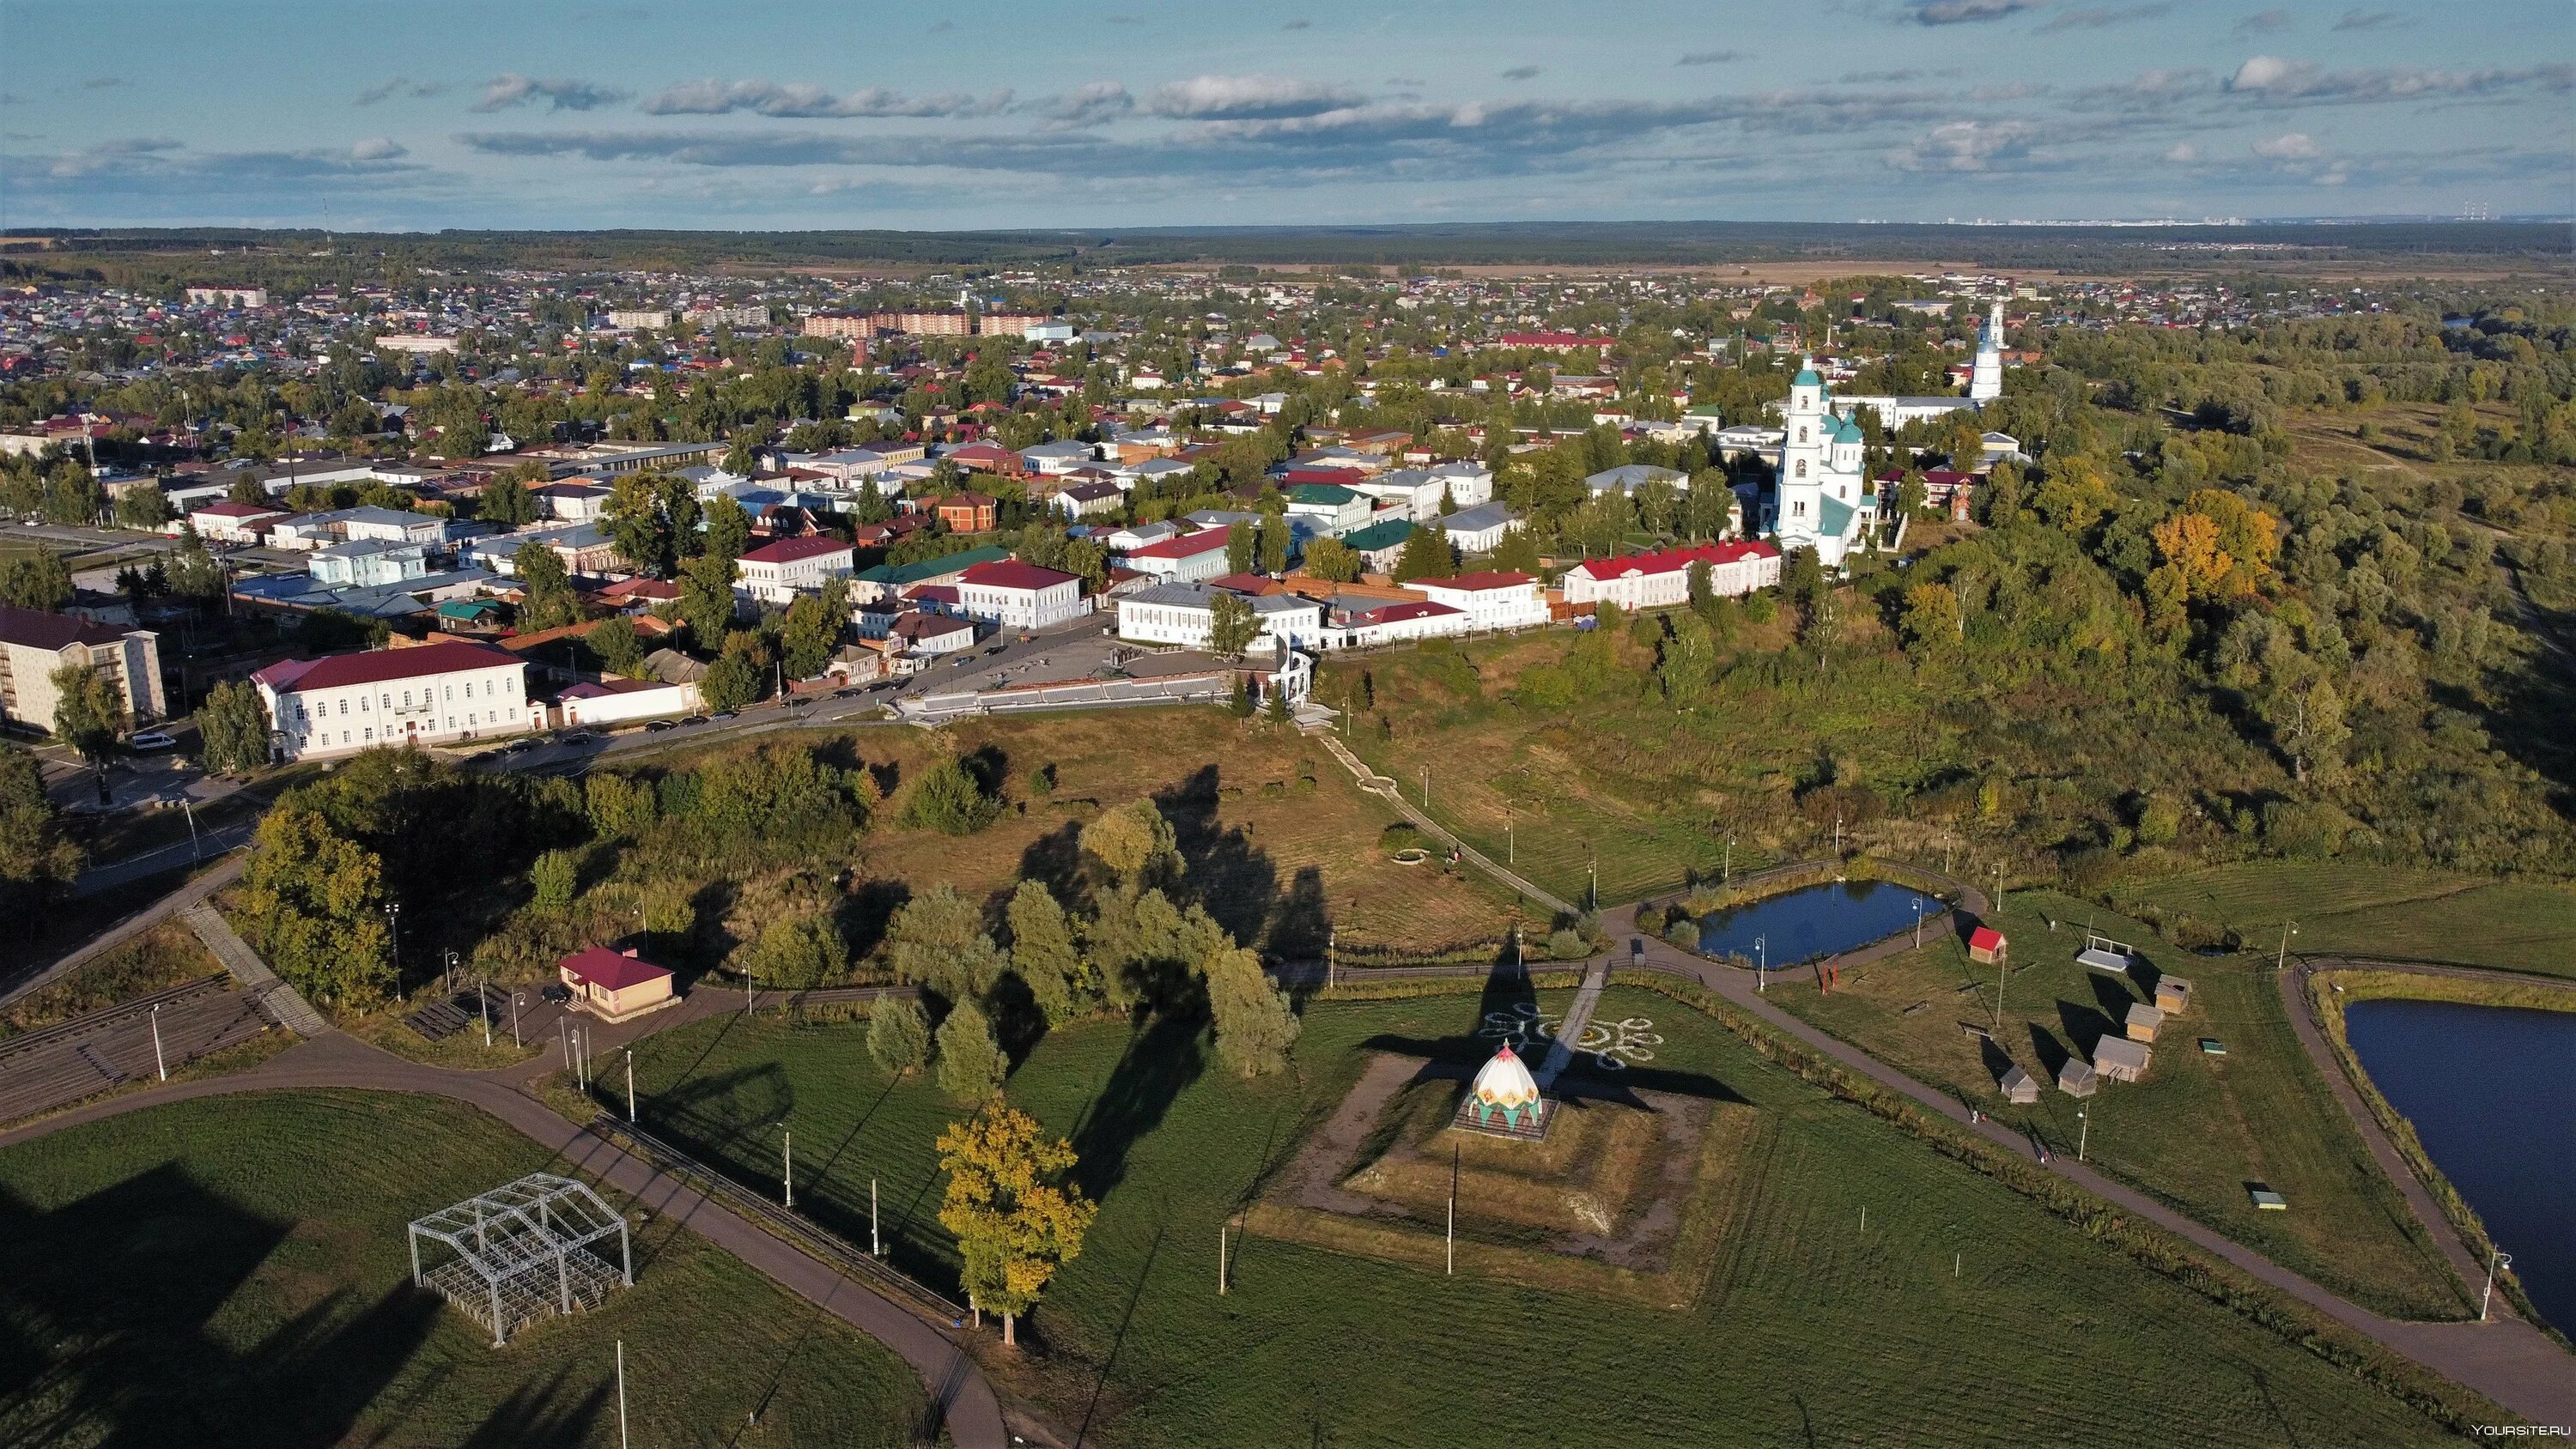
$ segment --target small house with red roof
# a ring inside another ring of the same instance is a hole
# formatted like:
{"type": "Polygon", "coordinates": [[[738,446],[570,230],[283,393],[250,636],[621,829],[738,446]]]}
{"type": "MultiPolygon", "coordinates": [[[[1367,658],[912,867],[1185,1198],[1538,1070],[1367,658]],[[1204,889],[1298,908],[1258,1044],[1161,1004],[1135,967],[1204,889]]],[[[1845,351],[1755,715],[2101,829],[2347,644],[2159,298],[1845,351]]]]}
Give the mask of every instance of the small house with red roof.
{"type": "Polygon", "coordinates": [[[959,492],[939,499],[935,506],[936,517],[949,532],[961,534],[991,532],[998,524],[998,501],[992,497],[972,492],[959,492]]]}
{"type": "Polygon", "coordinates": [[[572,1005],[610,1022],[624,1021],[675,1003],[673,971],[644,959],[634,947],[618,951],[596,945],[564,958],[558,963],[559,980],[572,994],[572,1005]]]}
{"type": "Polygon", "coordinates": [[[1970,931],[1968,939],[1968,953],[1972,961],[1982,964],[1995,964],[2005,959],[2009,945],[2004,934],[1990,926],[1980,925],[1970,931]]]}

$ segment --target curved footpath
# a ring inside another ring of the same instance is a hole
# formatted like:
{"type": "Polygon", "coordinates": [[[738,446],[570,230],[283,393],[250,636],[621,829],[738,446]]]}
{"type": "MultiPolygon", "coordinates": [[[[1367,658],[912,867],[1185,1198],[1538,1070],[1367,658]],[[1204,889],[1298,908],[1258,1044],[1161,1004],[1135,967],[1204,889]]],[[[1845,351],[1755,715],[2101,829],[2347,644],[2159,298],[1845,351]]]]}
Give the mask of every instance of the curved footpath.
{"type": "MultiPolygon", "coordinates": [[[[884,1344],[920,1374],[936,1417],[920,1437],[935,1440],[942,1428],[960,1449],[1001,1449],[1012,1442],[992,1386],[960,1344],[901,1305],[815,1259],[622,1149],[561,1117],[523,1089],[548,1072],[546,1053],[498,1072],[475,1072],[416,1064],[336,1032],[301,1043],[257,1067],[232,1075],[175,1083],[104,1100],[0,1134],[0,1148],[78,1125],[177,1101],[268,1090],[350,1089],[413,1092],[445,1097],[477,1107],[550,1150],[571,1169],[625,1191],[652,1212],[676,1217],[686,1226],[779,1284],[884,1344]]],[[[598,1024],[592,1032],[594,1052],[618,1049],[645,1034],[740,1008],[719,989],[695,991],[682,1005],[621,1025],[598,1024]]],[[[864,989],[806,993],[809,1002],[867,998],[880,992],[864,989]]]]}

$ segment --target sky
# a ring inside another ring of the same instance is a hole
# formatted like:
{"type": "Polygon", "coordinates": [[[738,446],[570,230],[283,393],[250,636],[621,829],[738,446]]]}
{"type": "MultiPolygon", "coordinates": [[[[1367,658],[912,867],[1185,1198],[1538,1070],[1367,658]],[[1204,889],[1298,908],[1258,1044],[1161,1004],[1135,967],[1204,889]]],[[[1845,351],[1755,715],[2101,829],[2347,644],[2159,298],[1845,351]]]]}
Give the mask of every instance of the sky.
{"type": "Polygon", "coordinates": [[[2275,7],[2258,0],[1739,0],[1182,5],[1136,0],[932,4],[435,0],[408,4],[0,0],[0,225],[326,225],[342,231],[460,228],[911,229],[1622,220],[1821,221],[2576,214],[2576,9],[2563,0],[2386,0],[2275,7]]]}

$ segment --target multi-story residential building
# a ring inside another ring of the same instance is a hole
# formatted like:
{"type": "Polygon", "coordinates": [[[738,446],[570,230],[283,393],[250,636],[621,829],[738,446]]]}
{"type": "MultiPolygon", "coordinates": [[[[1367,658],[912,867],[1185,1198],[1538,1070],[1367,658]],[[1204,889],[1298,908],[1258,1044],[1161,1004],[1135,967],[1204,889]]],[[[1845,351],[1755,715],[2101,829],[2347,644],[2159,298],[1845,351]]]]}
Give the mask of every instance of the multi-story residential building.
{"type": "Polygon", "coordinates": [[[666,309],[613,309],[606,314],[609,327],[621,330],[659,330],[671,326],[672,313],[666,309]]]}
{"type": "Polygon", "coordinates": [[[238,544],[259,543],[269,528],[291,516],[288,509],[227,501],[204,504],[188,513],[187,519],[201,537],[209,542],[238,544]]]}
{"type": "Polygon", "coordinates": [[[1708,563],[1712,593],[1721,596],[1742,595],[1780,582],[1783,553],[1770,541],[1731,541],[1722,543],[1586,561],[1567,572],[1562,581],[1563,597],[1569,605],[1608,602],[1629,609],[1679,606],[1689,600],[1689,573],[1695,563],[1708,563]]]}
{"type": "Polygon", "coordinates": [[[314,583],[335,586],[372,586],[398,583],[430,574],[427,544],[379,539],[360,539],[315,550],[309,560],[309,572],[314,583]]]}
{"type": "Polygon", "coordinates": [[[987,312],[978,319],[977,331],[984,335],[1007,335],[1024,337],[1033,329],[1045,326],[1052,319],[1042,314],[987,312]]]}
{"type": "Polygon", "coordinates": [[[1119,560],[1129,569],[1161,579],[1183,581],[1201,581],[1218,577],[1228,572],[1226,548],[1228,540],[1226,529],[1211,528],[1188,534],[1169,537],[1128,550],[1119,560]]]}
{"type": "Polygon", "coordinates": [[[852,545],[826,535],[778,539],[742,554],[737,562],[742,589],[761,602],[786,604],[799,593],[819,590],[827,580],[852,573],[856,553],[852,545]]]}
{"type": "Polygon", "coordinates": [[[974,564],[956,579],[959,610],[968,617],[1007,628],[1036,629],[1077,617],[1081,611],[1079,576],[1014,560],[1001,560],[974,564]]]}
{"type": "Polygon", "coordinates": [[[524,662],[499,649],[473,642],[451,641],[420,646],[278,662],[251,676],[269,713],[273,751],[284,761],[343,755],[382,745],[426,744],[520,732],[544,727],[544,706],[526,698],[524,662]]]}
{"type": "Polygon", "coordinates": [[[1372,516],[1371,500],[1349,488],[1330,484],[1302,484],[1289,489],[1286,495],[1287,513],[1311,519],[1318,533],[1329,536],[1340,536],[1367,526],[1372,516]]]}
{"type": "Polygon", "coordinates": [[[158,664],[157,635],[148,630],[112,628],[75,616],[0,606],[0,718],[51,732],[60,695],[51,676],[68,665],[92,669],[108,679],[125,713],[136,723],[159,718],[168,710],[158,664]]]}
{"type": "Polygon", "coordinates": [[[377,507],[363,507],[339,511],[304,515],[274,524],[268,531],[272,546],[293,550],[313,550],[344,542],[372,540],[436,545],[446,540],[447,520],[438,516],[377,507]]]}

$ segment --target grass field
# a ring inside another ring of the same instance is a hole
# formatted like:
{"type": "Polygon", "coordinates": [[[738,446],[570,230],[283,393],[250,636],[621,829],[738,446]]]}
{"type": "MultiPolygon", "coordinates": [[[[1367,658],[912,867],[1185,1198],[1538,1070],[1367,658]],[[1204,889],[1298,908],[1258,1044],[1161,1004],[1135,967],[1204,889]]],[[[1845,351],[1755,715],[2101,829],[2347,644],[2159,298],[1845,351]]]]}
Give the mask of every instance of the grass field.
{"type": "Polygon", "coordinates": [[[223,971],[221,965],[187,926],[173,918],[156,925],[127,942],[104,953],[62,977],[0,1009],[0,1039],[17,1032],[38,1029],[145,994],[223,971]]]}
{"type": "Polygon", "coordinates": [[[2277,949],[2285,922],[2297,927],[2290,948],[2311,955],[2382,957],[2576,977],[2576,889],[2547,883],[2502,882],[2438,872],[2330,863],[2253,862],[2192,872],[2122,892],[2122,903],[2236,932],[2250,951],[2277,949]]]}
{"type": "Polygon", "coordinates": [[[0,1152],[0,1386],[0,1442],[80,1444],[616,1446],[612,1342],[624,1340],[634,1444],[904,1444],[924,1404],[916,1377],[886,1351],[663,1218],[647,1222],[636,1235],[637,1284],[594,1313],[530,1328],[503,1350],[437,1297],[410,1287],[404,1224],[413,1217],[547,1164],[540,1149],[469,1108],[430,1099],[347,1092],[222,1098],[167,1106],[67,1131],[0,1152]]]}
{"type": "Polygon", "coordinates": [[[2044,1085],[2037,1105],[2006,1104],[1994,1085],[2006,1058],[1961,1028],[1991,1022],[1997,972],[1970,962],[1954,934],[1846,974],[1830,995],[1819,995],[1811,977],[1795,977],[1768,992],[1772,1002],[2074,1155],[2080,1134],[2088,1160],[2185,1213],[2377,1311],[2402,1318],[2459,1318],[2475,1308],[2297,1044],[2264,956],[2199,957],[2152,939],[2145,928],[2069,898],[2016,891],[1995,921],[2012,943],[2003,1025],[1994,1044],[2044,1085]],[[2089,922],[2196,986],[2189,1011],[2166,1022],[2142,1083],[2107,1083],[2086,1103],[2056,1091],[2053,1080],[2070,1047],[2084,1053],[2147,989],[2093,973],[2074,961],[2089,922]],[[2266,1183],[2292,1202],[2287,1214],[2255,1210],[2247,1193],[2250,1183],[2266,1183]],[[2204,1036],[2224,1044],[2224,1057],[2205,1056],[2196,1044],[2204,1036]]]}
{"type": "MultiPolygon", "coordinates": [[[[1465,996],[1309,1006],[1296,1075],[1247,1084],[1221,1071],[1189,1028],[1085,1024],[1052,1033],[1012,1077],[1011,1097],[1074,1142],[1103,1211],[1080,1258],[1065,1268],[1023,1334],[1040,1349],[1014,1377],[1068,1431],[1105,1445],[1483,1445],[1538,1423],[1553,1443],[2075,1442],[2179,1444],[2432,1442],[2436,1426],[2301,1351],[2113,1253],[2021,1198],[1763,1061],[1716,1024],[1663,997],[1614,988],[1597,1018],[1647,1017],[1664,1040],[1629,1075],[1641,1086],[1744,1103],[1773,1120],[1698,1304],[1681,1312],[1437,1272],[1255,1236],[1237,1239],[1231,1293],[1215,1294],[1219,1229],[1357,1079],[1364,1045],[1483,1055],[1463,1033],[1500,1002],[1465,996]]],[[[929,1141],[952,1110],[926,1082],[889,1082],[869,1063],[859,1028],[738,1019],[698,1023],[649,1040],[637,1059],[647,1127],[685,1140],[765,1190],[776,1187],[781,1126],[795,1131],[799,1210],[864,1244],[873,1177],[895,1261],[947,1287],[954,1253],[934,1220],[938,1184],[929,1141]]]]}

